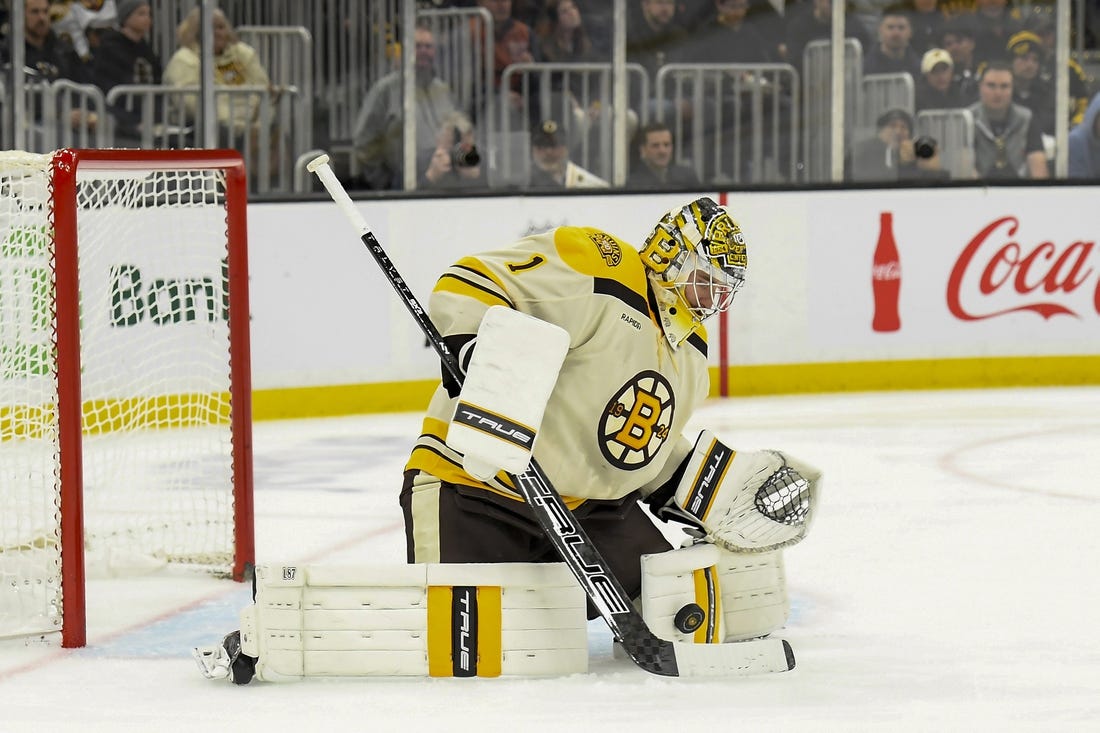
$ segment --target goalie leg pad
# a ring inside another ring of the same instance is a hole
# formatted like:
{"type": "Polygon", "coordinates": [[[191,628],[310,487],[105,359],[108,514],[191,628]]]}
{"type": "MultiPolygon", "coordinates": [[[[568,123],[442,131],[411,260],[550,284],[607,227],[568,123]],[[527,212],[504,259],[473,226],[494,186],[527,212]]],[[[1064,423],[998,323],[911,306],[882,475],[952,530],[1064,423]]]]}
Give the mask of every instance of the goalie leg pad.
{"type": "Polygon", "coordinates": [[[311,676],[410,676],[473,677],[562,675],[588,671],[586,596],[564,564],[509,563],[505,564],[424,564],[381,566],[257,566],[255,604],[242,611],[242,652],[256,657],[255,678],[267,681],[293,680],[311,676]]]}
{"type": "Polygon", "coordinates": [[[781,551],[757,553],[732,553],[710,543],[700,543],[687,547],[641,557],[642,577],[641,598],[643,618],[655,635],[671,641],[702,643],[726,643],[765,636],[781,628],[786,621],[789,609],[781,551]]]}

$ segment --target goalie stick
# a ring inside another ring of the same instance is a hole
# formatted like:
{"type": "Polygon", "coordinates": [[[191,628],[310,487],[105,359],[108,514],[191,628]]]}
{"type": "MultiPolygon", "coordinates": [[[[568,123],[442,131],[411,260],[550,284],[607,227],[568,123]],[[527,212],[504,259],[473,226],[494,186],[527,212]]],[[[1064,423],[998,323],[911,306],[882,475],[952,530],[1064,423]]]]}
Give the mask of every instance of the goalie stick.
{"type": "MultiPolygon", "coordinates": [[[[654,635],[607,563],[572,515],[536,461],[533,457],[524,474],[510,476],[544,532],[575,576],[594,606],[635,664],[650,673],[667,676],[699,676],[744,675],[786,671],[794,667],[795,661],[792,649],[786,640],[772,638],[724,644],[698,644],[665,640],[654,635]]],[[[376,238],[328,164],[329,157],[321,154],[307,165],[307,169],[318,176],[328,193],[359,234],[362,241],[437,353],[449,375],[461,385],[462,376],[457,359],[376,238]]]]}

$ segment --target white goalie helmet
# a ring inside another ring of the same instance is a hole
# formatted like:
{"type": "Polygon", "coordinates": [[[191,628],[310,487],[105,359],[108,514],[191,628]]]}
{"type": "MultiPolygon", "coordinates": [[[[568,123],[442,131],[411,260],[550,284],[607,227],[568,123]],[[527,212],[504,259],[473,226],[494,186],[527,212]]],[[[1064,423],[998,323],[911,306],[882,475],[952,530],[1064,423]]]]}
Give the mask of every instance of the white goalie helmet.
{"type": "Polygon", "coordinates": [[[747,266],[747,247],[742,231],[726,209],[706,196],[669,211],[659,221],[644,243],[641,253],[643,262],[659,285],[674,291],[697,323],[729,308],[737,292],[744,284],[747,266]]]}

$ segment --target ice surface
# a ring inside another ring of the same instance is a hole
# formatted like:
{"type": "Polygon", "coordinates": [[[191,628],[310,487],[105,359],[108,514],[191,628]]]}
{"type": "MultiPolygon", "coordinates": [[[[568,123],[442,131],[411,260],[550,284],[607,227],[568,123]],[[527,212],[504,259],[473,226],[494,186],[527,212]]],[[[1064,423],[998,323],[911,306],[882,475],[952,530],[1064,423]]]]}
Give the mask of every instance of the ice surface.
{"type": "MultiPolygon", "coordinates": [[[[1069,388],[806,396],[714,400],[695,416],[693,428],[709,427],[736,448],[781,448],[822,467],[826,475],[820,510],[808,539],[786,553],[793,612],[783,636],[793,644],[799,664],[791,673],[752,678],[674,679],[653,676],[612,657],[610,635],[600,621],[590,623],[591,672],[560,679],[487,680],[419,679],[320,680],[241,687],[202,679],[188,653],[192,645],[214,642],[233,627],[249,592],[237,584],[168,571],[139,578],[93,580],[89,588],[89,647],[62,651],[53,640],[0,640],[0,731],[194,731],[497,730],[674,731],[678,730],[907,731],[1100,730],[1100,388],[1069,388]]],[[[260,562],[402,562],[404,547],[397,497],[401,468],[420,425],[416,414],[257,424],[255,430],[257,547],[260,562]]]]}

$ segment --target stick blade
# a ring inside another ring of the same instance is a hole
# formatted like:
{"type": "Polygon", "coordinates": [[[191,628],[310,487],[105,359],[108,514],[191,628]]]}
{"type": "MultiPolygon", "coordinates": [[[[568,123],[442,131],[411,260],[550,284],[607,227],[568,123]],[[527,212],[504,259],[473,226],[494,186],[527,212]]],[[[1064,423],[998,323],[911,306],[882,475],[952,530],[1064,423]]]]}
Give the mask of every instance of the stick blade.
{"type": "Polygon", "coordinates": [[[714,644],[673,643],[678,676],[685,677],[714,676],[746,676],[789,671],[795,667],[794,651],[786,640],[769,638],[749,641],[714,644]]]}

